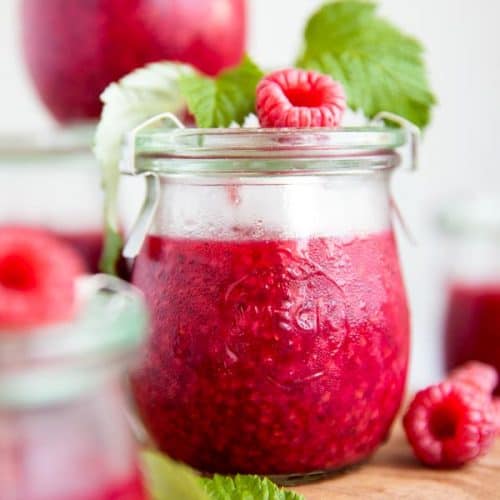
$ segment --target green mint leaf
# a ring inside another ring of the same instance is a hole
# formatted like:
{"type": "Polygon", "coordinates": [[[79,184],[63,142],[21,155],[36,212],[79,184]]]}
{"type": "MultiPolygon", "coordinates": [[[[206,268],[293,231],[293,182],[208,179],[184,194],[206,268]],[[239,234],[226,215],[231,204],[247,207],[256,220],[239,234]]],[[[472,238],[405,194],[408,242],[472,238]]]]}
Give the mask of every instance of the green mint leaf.
{"type": "Polygon", "coordinates": [[[190,111],[194,115],[198,127],[206,128],[217,127],[226,127],[235,122],[241,125],[246,117],[255,110],[255,92],[257,84],[263,76],[263,72],[246,56],[238,66],[222,72],[218,77],[212,78],[198,74],[183,76],[179,83],[182,94],[186,100],[190,111]]]}
{"type": "Polygon", "coordinates": [[[411,121],[420,127],[425,127],[430,121],[431,108],[435,102],[435,98],[430,89],[423,57],[423,48],[417,40],[404,34],[396,27],[376,15],[376,6],[373,2],[361,0],[336,0],[323,6],[308,21],[305,32],[305,45],[302,54],[297,63],[299,67],[316,70],[330,75],[344,85],[348,98],[349,106],[355,110],[360,109],[370,118],[382,111],[393,112],[411,121]]]}
{"type": "Polygon", "coordinates": [[[227,476],[215,475],[211,478],[202,478],[194,470],[187,466],[174,461],[166,456],[154,451],[144,451],[141,456],[147,483],[152,500],[304,500],[302,496],[290,491],[280,488],[268,479],[253,475],[237,475],[233,477],[227,476]]]}
{"type": "Polygon", "coordinates": [[[280,488],[268,479],[253,475],[239,475],[232,477],[216,475],[210,479],[202,479],[203,485],[211,500],[303,500],[302,496],[290,491],[280,488]]]}
{"type": "Polygon", "coordinates": [[[123,138],[127,133],[147,119],[163,112],[181,113],[187,105],[180,93],[178,82],[181,77],[195,74],[194,70],[188,65],[164,62],[152,64],[131,73],[118,82],[110,85],[100,97],[104,104],[102,115],[96,132],[94,152],[101,167],[103,187],[105,192],[104,208],[105,212],[105,246],[100,269],[111,274],[116,274],[116,265],[122,247],[117,210],[117,198],[119,179],[119,163],[121,158],[123,138]]]}
{"type": "Polygon", "coordinates": [[[165,456],[153,451],[147,451],[142,453],[142,460],[150,495],[152,500],[210,500],[210,498],[204,489],[199,476],[190,468],[174,461],[165,456]]]}

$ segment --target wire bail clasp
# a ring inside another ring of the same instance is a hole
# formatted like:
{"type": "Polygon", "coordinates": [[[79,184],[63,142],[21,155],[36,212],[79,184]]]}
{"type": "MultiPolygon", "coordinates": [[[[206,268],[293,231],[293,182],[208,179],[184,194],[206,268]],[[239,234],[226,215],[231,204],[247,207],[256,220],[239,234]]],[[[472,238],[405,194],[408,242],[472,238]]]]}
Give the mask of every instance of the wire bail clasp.
{"type": "Polygon", "coordinates": [[[420,128],[410,121],[392,112],[383,111],[374,116],[374,121],[378,121],[385,120],[394,123],[398,125],[407,132],[409,140],[409,146],[411,158],[410,169],[412,171],[418,171],[420,159],[420,151],[421,133],[420,128]]]}
{"type": "Polygon", "coordinates": [[[127,175],[137,175],[136,162],[135,163],[136,153],[136,140],[139,133],[155,125],[158,125],[165,121],[170,122],[170,126],[167,128],[185,128],[182,122],[171,112],[166,112],[154,116],[148,119],[130,131],[127,135],[121,162],[120,163],[120,172],[127,175]]]}
{"type": "Polygon", "coordinates": [[[165,112],[157,115],[145,121],[135,128],[127,135],[127,139],[125,144],[123,157],[120,163],[120,172],[125,175],[140,176],[144,177],[145,181],[145,197],[138,215],[127,238],[121,255],[127,259],[135,259],[140,251],[153,221],[160,197],[160,184],[158,175],[151,172],[138,172],[136,166],[136,143],[138,134],[148,128],[166,121],[169,122],[169,128],[185,128],[181,121],[173,114],[169,112],[165,112]]]}
{"type": "MultiPolygon", "coordinates": [[[[384,120],[389,121],[398,125],[407,132],[409,140],[409,148],[411,157],[410,164],[410,170],[415,171],[419,169],[421,131],[415,124],[404,118],[394,113],[384,111],[377,114],[374,119],[376,121],[384,120]]],[[[395,199],[391,193],[390,198],[390,204],[391,210],[394,216],[399,223],[403,232],[411,244],[416,245],[416,240],[405,219],[395,199]]]]}

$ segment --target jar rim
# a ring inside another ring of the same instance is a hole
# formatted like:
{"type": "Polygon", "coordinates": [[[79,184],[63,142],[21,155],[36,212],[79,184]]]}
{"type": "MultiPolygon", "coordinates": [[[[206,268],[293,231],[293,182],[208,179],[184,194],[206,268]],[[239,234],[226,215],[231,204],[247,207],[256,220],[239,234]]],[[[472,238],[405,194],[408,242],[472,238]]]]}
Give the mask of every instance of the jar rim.
{"type": "MultiPolygon", "coordinates": [[[[129,134],[124,152],[125,156],[122,165],[122,171],[127,172],[127,161],[135,164],[135,171],[141,172],[150,171],[173,173],[186,173],[186,163],[199,164],[189,169],[191,173],[206,171],[200,164],[203,160],[212,161],[209,171],[214,173],[227,171],[227,166],[222,165],[224,160],[233,160],[232,171],[242,172],[250,170],[254,172],[264,172],[274,170],[268,163],[289,160],[330,161],[329,170],[347,166],[351,168],[360,167],[387,168],[399,165],[399,156],[395,150],[407,143],[407,130],[382,126],[335,128],[311,128],[307,129],[289,128],[272,129],[268,128],[236,128],[214,129],[190,128],[167,129],[161,128],[129,134]]],[[[297,161],[290,171],[304,170],[310,172],[311,168],[304,162],[297,161]]]]}
{"type": "Polygon", "coordinates": [[[226,155],[252,158],[260,152],[286,158],[293,157],[301,157],[319,152],[321,156],[334,155],[341,151],[351,151],[358,150],[367,151],[392,150],[404,145],[406,141],[406,133],[403,129],[380,126],[368,126],[369,127],[319,128],[199,128],[155,129],[137,134],[135,144],[136,153],[140,155],[158,153],[179,158],[219,158],[226,155]]]}
{"type": "Polygon", "coordinates": [[[147,321],[146,307],[141,294],[132,286],[108,275],[93,275],[79,279],[77,285],[77,295],[78,311],[72,321],[21,331],[0,331],[0,406],[40,404],[70,397],[93,384],[110,371],[122,372],[142,343],[147,321]]]}

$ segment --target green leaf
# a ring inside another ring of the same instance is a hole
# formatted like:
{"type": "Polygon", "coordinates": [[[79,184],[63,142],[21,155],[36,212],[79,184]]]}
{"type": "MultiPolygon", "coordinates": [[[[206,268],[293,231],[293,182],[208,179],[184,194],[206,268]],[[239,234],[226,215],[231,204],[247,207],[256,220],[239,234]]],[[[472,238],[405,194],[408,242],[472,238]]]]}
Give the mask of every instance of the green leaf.
{"type": "Polygon", "coordinates": [[[263,72],[246,56],[237,67],[224,71],[216,79],[200,75],[188,75],[181,78],[179,84],[183,95],[187,102],[189,110],[195,117],[197,125],[202,128],[219,127],[226,127],[235,122],[241,125],[246,117],[255,110],[255,92],[257,84],[263,76],[263,72]]]}
{"type": "Polygon", "coordinates": [[[119,164],[121,157],[123,140],[125,135],[145,120],[163,112],[181,113],[185,108],[186,104],[180,93],[178,82],[181,77],[195,74],[194,70],[188,65],[164,62],[152,64],[131,73],[118,82],[110,85],[100,97],[104,104],[102,115],[96,132],[94,152],[101,167],[103,187],[105,192],[105,247],[100,266],[104,272],[115,274],[117,261],[121,250],[122,241],[119,231],[119,224],[117,212],[117,198],[119,179],[119,164]]]}
{"type": "Polygon", "coordinates": [[[431,107],[435,104],[435,97],[430,89],[423,57],[423,48],[417,40],[404,34],[396,27],[376,15],[376,6],[373,2],[360,0],[337,0],[328,3],[321,8],[309,19],[305,31],[305,45],[302,54],[297,63],[299,67],[316,70],[330,75],[344,85],[348,98],[349,106],[355,110],[360,109],[370,118],[382,111],[394,112],[423,128],[430,122],[431,107]]]}
{"type": "Polygon", "coordinates": [[[142,459],[145,471],[147,482],[152,500],[210,500],[210,498],[204,490],[199,476],[187,466],[178,463],[161,454],[152,451],[142,452],[142,459]]]}
{"type": "Polygon", "coordinates": [[[303,500],[302,496],[290,491],[285,490],[277,486],[268,479],[252,475],[238,475],[234,477],[216,475],[211,479],[202,479],[206,491],[211,500],[303,500]]]}
{"type": "Polygon", "coordinates": [[[237,475],[233,477],[216,475],[212,478],[202,478],[193,470],[189,467],[174,461],[166,456],[154,451],[144,451],[141,456],[147,484],[152,500],[303,500],[302,496],[278,487],[268,479],[253,475],[237,475]]]}

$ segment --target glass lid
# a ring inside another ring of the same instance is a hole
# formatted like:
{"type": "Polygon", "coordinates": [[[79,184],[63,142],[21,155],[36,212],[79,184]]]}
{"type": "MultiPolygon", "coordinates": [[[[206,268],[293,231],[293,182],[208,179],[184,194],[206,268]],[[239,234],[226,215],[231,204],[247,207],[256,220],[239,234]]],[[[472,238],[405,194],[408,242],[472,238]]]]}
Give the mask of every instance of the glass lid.
{"type": "Polygon", "coordinates": [[[126,174],[145,173],[151,172],[179,176],[191,176],[195,175],[212,176],[224,175],[235,176],[308,175],[316,173],[330,175],[366,172],[378,169],[388,169],[399,165],[401,159],[396,149],[408,143],[408,130],[378,126],[334,129],[321,128],[295,129],[228,128],[224,129],[162,128],[130,133],[126,140],[121,165],[121,172],[126,174]]]}
{"type": "Polygon", "coordinates": [[[286,158],[322,157],[335,156],[357,152],[372,152],[393,150],[405,144],[407,132],[400,128],[376,127],[354,127],[337,129],[316,128],[308,129],[263,129],[257,128],[201,129],[192,128],[176,129],[155,129],[151,131],[139,133],[135,138],[135,151],[137,155],[176,158],[205,158],[209,159],[234,158],[252,158],[265,157],[286,158]]]}

